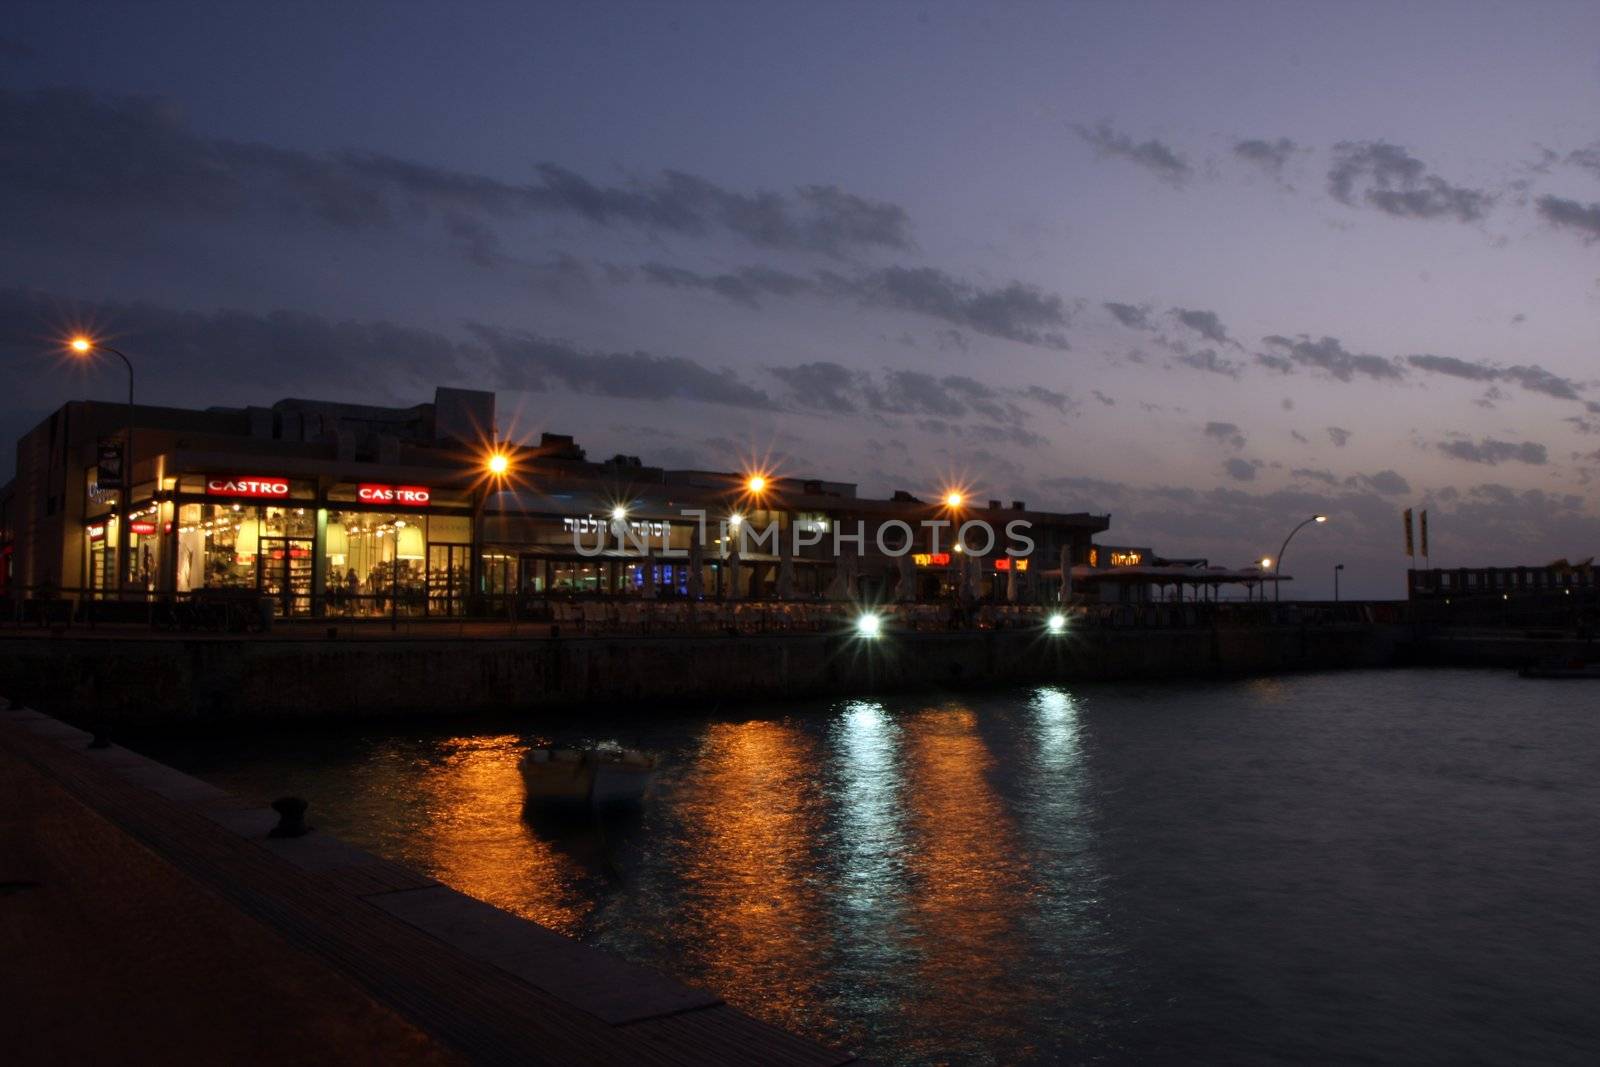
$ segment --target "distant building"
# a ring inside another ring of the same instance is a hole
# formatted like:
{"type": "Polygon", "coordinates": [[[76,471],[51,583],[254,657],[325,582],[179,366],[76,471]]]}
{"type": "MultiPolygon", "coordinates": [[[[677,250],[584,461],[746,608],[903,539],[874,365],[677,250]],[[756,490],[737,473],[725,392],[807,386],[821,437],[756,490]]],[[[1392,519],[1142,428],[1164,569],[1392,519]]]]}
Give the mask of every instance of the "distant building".
{"type": "Polygon", "coordinates": [[[496,432],[493,393],[439,388],[433,402],[398,409],[289,398],[268,407],[196,409],[137,407],[132,498],[122,584],[117,579],[121,478],[100,478],[101,446],[121,439],[129,410],[119,403],[67,403],[18,440],[16,478],[0,489],[0,578],[9,597],[110,598],[121,585],[145,598],[215,593],[268,597],[282,616],[453,615],[503,609],[512,600],[553,596],[821,596],[845,582],[854,596],[1052,599],[1059,593],[1060,561],[1087,563],[1093,536],[1109,528],[1109,516],[1031,511],[1020,501],[951,507],[900,491],[885,501],[858,497],[854,483],[776,475],[752,493],[747,471],[664,470],[627,455],[592,462],[572,437],[546,433],[538,446],[503,446],[509,469],[503,482],[489,477],[484,466],[496,432]],[[1017,520],[1026,523],[1034,547],[1016,563],[997,546],[975,558],[952,546],[952,528],[925,528],[923,522],[984,520],[998,531],[1017,520]],[[819,542],[785,558],[775,543],[747,545],[733,559],[729,526],[819,536],[819,542]],[[819,534],[836,526],[862,536],[840,559],[819,534]],[[880,551],[880,539],[898,548],[909,530],[913,545],[905,563],[880,551]],[[684,512],[704,512],[706,537],[684,512]]]}
{"type": "Polygon", "coordinates": [[[1407,571],[1408,598],[1414,600],[1447,600],[1508,599],[1512,597],[1569,596],[1575,591],[1592,593],[1597,587],[1593,556],[1574,563],[1562,558],[1542,566],[1518,566],[1414,569],[1407,571]]]}

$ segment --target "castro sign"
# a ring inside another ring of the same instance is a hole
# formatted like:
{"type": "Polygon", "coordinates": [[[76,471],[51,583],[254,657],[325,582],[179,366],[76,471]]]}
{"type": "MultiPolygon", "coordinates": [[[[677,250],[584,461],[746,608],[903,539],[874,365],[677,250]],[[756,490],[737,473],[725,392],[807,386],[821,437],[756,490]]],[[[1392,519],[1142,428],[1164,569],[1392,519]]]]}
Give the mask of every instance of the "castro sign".
{"type": "Polygon", "coordinates": [[[206,483],[206,495],[277,499],[289,497],[290,491],[289,481],[284,478],[231,476],[208,476],[206,483]]]}
{"type": "Polygon", "coordinates": [[[361,484],[358,488],[358,499],[363,503],[418,507],[427,506],[432,498],[430,488],[417,486],[398,486],[374,484],[361,484]]]}

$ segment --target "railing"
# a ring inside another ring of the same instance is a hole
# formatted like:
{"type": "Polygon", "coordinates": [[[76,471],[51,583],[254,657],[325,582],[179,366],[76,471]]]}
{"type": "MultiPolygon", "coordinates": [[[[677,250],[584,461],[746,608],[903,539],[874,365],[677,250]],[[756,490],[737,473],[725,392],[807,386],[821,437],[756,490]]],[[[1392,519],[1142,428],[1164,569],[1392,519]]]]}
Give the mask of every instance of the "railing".
{"type": "Polygon", "coordinates": [[[327,594],[313,602],[308,596],[304,615],[286,618],[276,613],[286,599],[249,590],[200,590],[182,594],[132,593],[123,600],[69,599],[83,589],[35,590],[54,594],[0,600],[0,624],[53,628],[123,624],[159,629],[258,632],[273,628],[302,633],[311,626],[358,633],[381,627],[413,633],[444,633],[450,623],[460,632],[581,634],[630,633],[662,634],[831,632],[853,629],[863,611],[876,612],[888,632],[934,632],[1044,628],[1052,613],[1066,616],[1066,630],[1151,630],[1390,623],[1431,621],[1432,608],[1401,602],[1254,602],[1029,604],[930,602],[870,604],[817,600],[751,600],[731,601],[548,594],[431,598],[419,590],[402,597],[362,594],[327,594]]]}

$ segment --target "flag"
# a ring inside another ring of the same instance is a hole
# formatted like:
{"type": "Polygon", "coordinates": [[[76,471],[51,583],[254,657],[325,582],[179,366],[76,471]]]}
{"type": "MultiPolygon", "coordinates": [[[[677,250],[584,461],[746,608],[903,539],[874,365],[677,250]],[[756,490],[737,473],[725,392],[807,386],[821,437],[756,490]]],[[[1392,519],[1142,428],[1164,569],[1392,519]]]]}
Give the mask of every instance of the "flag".
{"type": "Polygon", "coordinates": [[[1421,555],[1426,559],[1429,555],[1429,544],[1428,515],[1425,509],[1420,512],[1420,547],[1421,555]]]}
{"type": "Polygon", "coordinates": [[[1413,510],[1407,507],[1404,511],[1404,524],[1405,554],[1409,557],[1415,557],[1413,534],[1413,510]]]}

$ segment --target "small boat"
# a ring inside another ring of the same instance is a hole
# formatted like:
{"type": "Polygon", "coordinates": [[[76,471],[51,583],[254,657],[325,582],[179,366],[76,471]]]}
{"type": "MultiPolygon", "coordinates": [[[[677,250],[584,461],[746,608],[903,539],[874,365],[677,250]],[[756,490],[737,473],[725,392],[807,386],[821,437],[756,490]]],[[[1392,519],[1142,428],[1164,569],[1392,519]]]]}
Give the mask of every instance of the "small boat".
{"type": "Polygon", "coordinates": [[[599,808],[640,804],[656,767],[656,755],[614,745],[597,745],[587,748],[541,746],[530,749],[522,758],[519,766],[525,785],[525,800],[528,805],[575,806],[599,808]]]}
{"type": "Polygon", "coordinates": [[[1577,659],[1568,660],[1548,660],[1526,665],[1519,672],[1522,677],[1548,679],[1600,679],[1600,661],[1585,661],[1577,659]]]}

